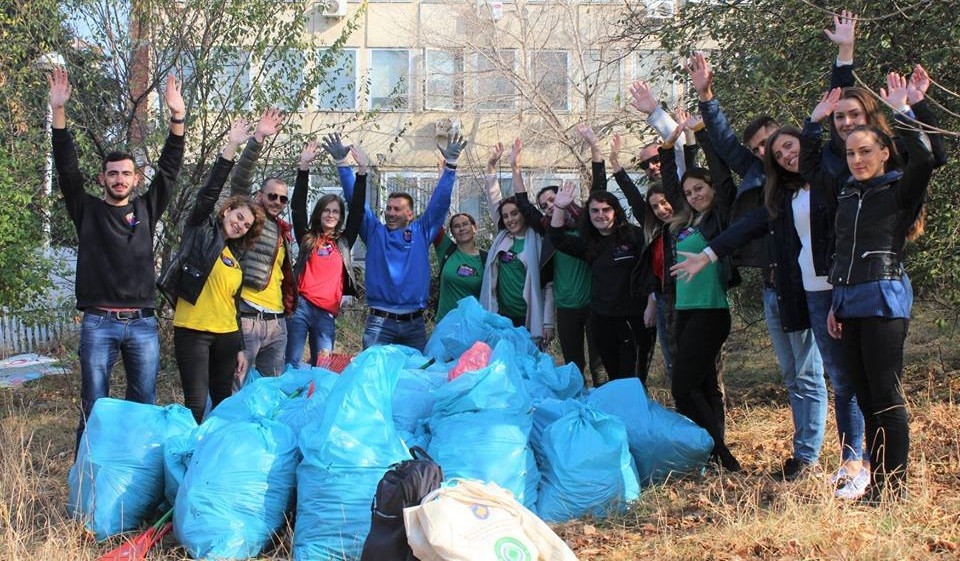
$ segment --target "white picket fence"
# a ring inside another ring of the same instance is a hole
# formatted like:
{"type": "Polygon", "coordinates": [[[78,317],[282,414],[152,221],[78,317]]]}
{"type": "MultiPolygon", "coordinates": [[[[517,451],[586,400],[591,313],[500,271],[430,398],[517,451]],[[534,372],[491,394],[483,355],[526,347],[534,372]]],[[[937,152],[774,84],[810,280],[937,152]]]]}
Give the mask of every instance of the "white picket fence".
{"type": "Polygon", "coordinates": [[[79,324],[75,323],[76,310],[71,308],[44,310],[42,320],[36,321],[38,310],[0,310],[0,357],[32,352],[40,353],[54,350],[63,345],[66,339],[75,337],[79,330],[79,324]]]}

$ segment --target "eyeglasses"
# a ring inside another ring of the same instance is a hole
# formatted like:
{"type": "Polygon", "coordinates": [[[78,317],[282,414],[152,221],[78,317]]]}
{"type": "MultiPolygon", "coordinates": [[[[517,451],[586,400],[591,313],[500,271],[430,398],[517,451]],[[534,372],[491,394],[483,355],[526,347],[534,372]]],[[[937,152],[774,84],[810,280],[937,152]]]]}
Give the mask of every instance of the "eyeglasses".
{"type": "Polygon", "coordinates": [[[267,197],[270,201],[276,201],[279,199],[282,204],[286,204],[289,200],[288,196],[284,195],[280,195],[276,193],[265,193],[267,197]]]}
{"type": "Polygon", "coordinates": [[[651,164],[660,164],[660,155],[656,155],[639,162],[639,167],[644,170],[647,170],[651,164]]]}

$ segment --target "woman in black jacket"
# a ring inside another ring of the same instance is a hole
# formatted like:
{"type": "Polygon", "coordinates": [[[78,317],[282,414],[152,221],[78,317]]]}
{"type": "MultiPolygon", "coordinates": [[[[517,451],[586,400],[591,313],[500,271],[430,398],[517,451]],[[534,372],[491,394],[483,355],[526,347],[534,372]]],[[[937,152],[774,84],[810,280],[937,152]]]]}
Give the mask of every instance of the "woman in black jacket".
{"type": "Polygon", "coordinates": [[[232,196],[225,201],[218,211],[213,211],[233,163],[237,146],[247,139],[247,122],[238,118],[228,134],[228,143],[217,160],[203,187],[198,191],[196,201],[186,221],[180,249],[159,282],[162,292],[175,303],[174,323],[174,348],[184,394],[184,401],[198,423],[202,421],[208,395],[214,408],[230,394],[235,374],[245,371],[246,367],[237,303],[242,282],[242,272],[235,254],[242,248],[250,246],[262,230],[265,216],[259,205],[251,204],[246,196],[232,196]]]}
{"type": "MultiPolygon", "coordinates": [[[[827,327],[832,336],[841,340],[845,362],[856,389],[857,399],[865,419],[867,443],[871,460],[872,483],[867,496],[868,502],[876,502],[886,489],[894,499],[905,491],[909,444],[909,430],[905,399],[902,393],[903,350],[913,299],[912,288],[903,266],[905,244],[917,221],[936,160],[924,143],[921,132],[911,125],[905,113],[897,112],[896,119],[906,151],[906,165],[901,168],[893,139],[874,125],[860,125],[846,136],[846,162],[852,178],[844,181],[821,168],[821,138],[814,120],[832,113],[839,99],[838,91],[826,93],[813,112],[801,138],[800,172],[815,190],[825,190],[830,200],[835,201],[835,251],[828,278],[835,289],[827,327]]],[[[907,80],[892,72],[882,93],[883,100],[894,109],[907,106],[909,86],[907,80]]]]}

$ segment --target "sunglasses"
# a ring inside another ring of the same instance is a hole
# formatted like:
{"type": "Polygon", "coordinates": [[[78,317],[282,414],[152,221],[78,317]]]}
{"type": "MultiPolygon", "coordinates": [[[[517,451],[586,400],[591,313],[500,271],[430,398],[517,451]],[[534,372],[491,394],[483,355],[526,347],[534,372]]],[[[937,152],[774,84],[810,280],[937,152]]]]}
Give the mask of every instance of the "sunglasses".
{"type": "Polygon", "coordinates": [[[286,204],[289,200],[288,196],[284,195],[280,195],[276,193],[264,193],[270,201],[276,201],[279,199],[282,204],[286,204]]]}
{"type": "Polygon", "coordinates": [[[656,155],[644,160],[639,162],[639,167],[644,170],[647,170],[651,164],[660,164],[660,156],[656,155]]]}

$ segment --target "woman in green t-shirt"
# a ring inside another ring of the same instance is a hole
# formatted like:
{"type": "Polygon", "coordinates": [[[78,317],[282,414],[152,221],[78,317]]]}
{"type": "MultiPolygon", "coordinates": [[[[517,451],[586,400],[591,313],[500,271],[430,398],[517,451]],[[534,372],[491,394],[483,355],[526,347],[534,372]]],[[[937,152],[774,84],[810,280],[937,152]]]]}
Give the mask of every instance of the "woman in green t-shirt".
{"type": "Polygon", "coordinates": [[[449,237],[445,233],[439,237],[434,246],[439,267],[439,294],[435,321],[439,322],[448,312],[456,306],[458,301],[469,296],[473,296],[479,299],[486,256],[486,252],[479,250],[476,245],[475,240],[477,225],[473,216],[466,213],[459,213],[452,216],[448,223],[449,237]]]}
{"type": "MultiPolygon", "coordinates": [[[[725,444],[725,414],[722,389],[717,368],[717,359],[731,328],[731,319],[726,293],[729,286],[737,284],[739,276],[727,259],[712,264],[693,280],[679,275],[675,288],[675,311],[674,336],[677,352],[674,362],[671,388],[677,410],[708,431],[715,444],[710,458],[732,472],[742,468],[725,444]]],[[[728,168],[707,141],[701,145],[710,168],[689,168],[677,182],[672,140],[680,135],[676,132],[660,148],[663,188],[674,211],[669,223],[669,255],[664,256],[668,261],[681,262],[691,254],[699,252],[707,246],[707,242],[726,228],[736,189],[728,168]]],[[[696,119],[690,119],[678,127],[692,126],[696,119]]]]}

